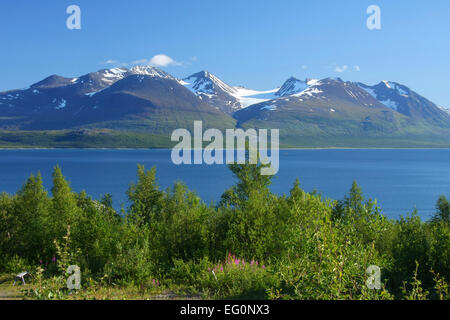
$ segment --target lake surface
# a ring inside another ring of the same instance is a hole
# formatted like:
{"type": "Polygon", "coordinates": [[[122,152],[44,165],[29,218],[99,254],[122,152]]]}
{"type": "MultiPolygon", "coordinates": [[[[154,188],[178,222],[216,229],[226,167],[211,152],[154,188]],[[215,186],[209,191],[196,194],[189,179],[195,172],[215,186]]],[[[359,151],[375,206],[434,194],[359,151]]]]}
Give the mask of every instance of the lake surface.
{"type": "MultiPolygon", "coordinates": [[[[294,181],[298,177],[303,189],[310,191],[317,189],[323,196],[335,199],[341,199],[349,189],[353,180],[357,180],[366,196],[377,199],[385,215],[391,218],[397,218],[417,208],[421,217],[428,219],[433,212],[438,197],[443,194],[450,196],[450,149],[403,149],[399,150],[385,149],[351,149],[345,150],[326,149],[322,150],[280,150],[280,169],[272,184],[272,191],[279,194],[288,193],[294,181]]],[[[206,201],[217,201],[224,190],[232,186],[235,181],[231,173],[225,165],[172,165],[169,150],[96,150],[56,149],[51,150],[0,150],[0,192],[15,193],[32,173],[41,172],[47,190],[51,189],[51,170],[57,163],[61,166],[64,174],[75,191],[85,190],[94,198],[98,199],[102,195],[108,193],[112,194],[115,208],[119,208],[122,203],[127,205],[126,191],[130,182],[135,181],[137,162],[147,167],[157,166],[157,176],[160,186],[164,188],[172,185],[174,181],[183,181],[206,201]]]]}

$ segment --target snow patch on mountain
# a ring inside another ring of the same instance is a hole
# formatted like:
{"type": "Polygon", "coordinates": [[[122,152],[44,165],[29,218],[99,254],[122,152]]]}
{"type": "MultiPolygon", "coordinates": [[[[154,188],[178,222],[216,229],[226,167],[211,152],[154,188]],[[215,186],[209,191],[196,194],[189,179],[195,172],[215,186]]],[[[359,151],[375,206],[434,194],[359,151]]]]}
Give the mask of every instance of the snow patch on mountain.
{"type": "Polygon", "coordinates": [[[288,96],[297,97],[312,97],[319,94],[324,92],[317,87],[323,84],[320,80],[316,79],[307,79],[304,81],[292,77],[287,80],[276,94],[277,96],[282,97],[290,97],[288,96]]]}
{"type": "Polygon", "coordinates": [[[110,86],[118,81],[123,79],[131,75],[143,75],[162,78],[175,80],[175,78],[163,71],[157,68],[150,66],[135,66],[130,69],[124,68],[123,67],[117,68],[99,70],[99,71],[85,75],[79,78],[73,78],[71,82],[74,84],[87,84],[95,89],[95,86],[92,80],[89,76],[93,75],[94,79],[98,77],[100,81],[100,88],[102,89],[107,86],[110,86]]]}
{"type": "Polygon", "coordinates": [[[398,109],[398,107],[397,102],[390,100],[392,99],[386,99],[388,100],[384,100],[380,101],[382,104],[391,109],[397,111],[398,109]]]}
{"type": "Polygon", "coordinates": [[[232,106],[233,109],[240,109],[245,108],[251,105],[271,100],[276,98],[275,93],[280,89],[278,88],[272,90],[262,91],[254,90],[238,86],[233,87],[227,84],[214,75],[207,71],[202,71],[182,80],[178,80],[179,82],[195,94],[200,98],[203,96],[207,97],[211,99],[221,94],[229,97],[230,100],[225,103],[232,106]]]}
{"type": "MultiPolygon", "coordinates": [[[[59,102],[58,106],[55,107],[56,110],[64,109],[67,105],[67,101],[65,99],[61,99],[60,104],[59,102]]],[[[56,102],[55,98],[53,101],[56,102]]]]}
{"type": "Polygon", "coordinates": [[[187,78],[183,79],[181,83],[194,93],[199,94],[203,93],[206,94],[214,94],[212,95],[219,93],[216,91],[220,90],[230,95],[232,95],[236,93],[234,88],[228,85],[214,75],[207,71],[201,71],[201,72],[194,74],[187,78]]]}
{"type": "Polygon", "coordinates": [[[307,79],[306,82],[308,86],[317,86],[322,84],[321,80],[317,79],[307,79]]]}
{"type": "Polygon", "coordinates": [[[281,97],[288,96],[301,92],[308,88],[308,85],[306,81],[304,81],[291,77],[285,82],[276,94],[276,95],[281,97]]]}
{"type": "Polygon", "coordinates": [[[389,86],[391,89],[396,91],[401,95],[405,97],[407,97],[409,96],[407,91],[404,90],[401,86],[396,83],[392,82],[388,82],[389,86]]]}
{"type": "Polygon", "coordinates": [[[112,68],[114,69],[109,69],[103,70],[102,75],[102,81],[107,82],[112,84],[113,83],[124,78],[126,73],[128,72],[128,70],[123,68],[112,68]]]}
{"type": "Polygon", "coordinates": [[[279,88],[274,89],[265,91],[259,91],[246,88],[242,87],[233,87],[237,91],[233,96],[238,100],[242,108],[246,108],[251,105],[260,103],[275,99],[276,98],[276,94],[279,90],[279,88]]]}
{"type": "Polygon", "coordinates": [[[308,87],[308,88],[300,92],[293,95],[293,96],[298,97],[307,96],[312,97],[315,95],[319,95],[317,94],[323,93],[323,91],[317,88],[313,87],[308,87]]]}
{"type": "Polygon", "coordinates": [[[374,86],[369,86],[359,83],[357,85],[368,93],[381,103],[387,107],[393,110],[398,111],[398,103],[395,98],[399,95],[405,97],[409,97],[409,93],[405,90],[398,84],[393,82],[387,81],[383,81],[379,84],[374,86]],[[387,88],[382,89],[382,84],[387,88]],[[388,92],[388,94],[385,93],[388,92]]]}
{"type": "Polygon", "coordinates": [[[260,110],[266,110],[273,111],[277,109],[277,106],[275,105],[268,105],[261,107],[260,110]]]}
{"type": "Polygon", "coordinates": [[[176,80],[174,77],[167,73],[155,67],[149,66],[133,66],[129,71],[130,74],[136,74],[145,75],[153,77],[160,77],[160,78],[176,80]]]}

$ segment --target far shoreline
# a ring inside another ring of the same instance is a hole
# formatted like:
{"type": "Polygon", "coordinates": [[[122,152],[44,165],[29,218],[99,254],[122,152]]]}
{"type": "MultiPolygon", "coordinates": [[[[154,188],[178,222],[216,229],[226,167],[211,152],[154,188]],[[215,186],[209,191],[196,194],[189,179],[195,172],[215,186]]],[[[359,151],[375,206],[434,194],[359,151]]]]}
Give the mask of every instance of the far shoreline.
{"type": "MultiPolygon", "coordinates": [[[[290,148],[290,147],[279,148],[278,150],[282,151],[295,150],[435,150],[437,149],[446,150],[450,149],[450,145],[449,147],[294,147],[290,148]]],[[[121,148],[107,147],[103,148],[95,147],[90,148],[90,147],[83,148],[69,147],[17,147],[18,148],[13,147],[9,148],[5,147],[0,147],[0,151],[21,151],[56,150],[170,150],[173,148],[165,147],[134,148],[121,148]]],[[[197,148],[193,148],[190,150],[198,150],[197,148]]],[[[220,149],[223,150],[228,150],[226,149],[220,149]]]]}

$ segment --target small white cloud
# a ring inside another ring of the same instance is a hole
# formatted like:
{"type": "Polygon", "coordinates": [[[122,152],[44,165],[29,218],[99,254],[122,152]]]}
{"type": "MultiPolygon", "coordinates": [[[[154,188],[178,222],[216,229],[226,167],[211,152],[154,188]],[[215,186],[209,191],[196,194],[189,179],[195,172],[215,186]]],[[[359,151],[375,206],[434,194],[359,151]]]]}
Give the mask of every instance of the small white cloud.
{"type": "Polygon", "coordinates": [[[164,54],[159,54],[154,56],[149,60],[148,64],[151,65],[159,67],[164,67],[172,65],[178,66],[182,64],[174,60],[170,57],[164,54]]]}
{"type": "Polygon", "coordinates": [[[342,67],[338,66],[336,66],[335,71],[336,72],[341,73],[347,70],[348,69],[348,65],[343,65],[342,67]]]}
{"type": "Polygon", "coordinates": [[[108,64],[110,65],[119,63],[119,61],[111,59],[108,59],[108,60],[100,62],[100,64],[106,64],[104,65],[108,64]]]}
{"type": "Polygon", "coordinates": [[[354,68],[355,71],[359,72],[361,70],[359,65],[355,65],[354,68]]]}
{"type": "Polygon", "coordinates": [[[135,60],[130,63],[133,65],[145,65],[149,64],[149,61],[146,59],[138,59],[140,60],[135,60]]]}
{"type": "Polygon", "coordinates": [[[130,64],[122,62],[121,62],[117,60],[112,59],[108,59],[110,60],[103,61],[98,64],[105,65],[109,65],[119,67],[126,67],[130,64]]]}
{"type": "Polygon", "coordinates": [[[309,68],[308,67],[307,65],[303,65],[302,64],[301,69],[305,70],[309,68]]]}
{"type": "MultiPolygon", "coordinates": [[[[111,59],[104,61],[100,62],[100,64],[107,65],[121,66],[123,67],[139,65],[149,65],[159,67],[174,66],[178,66],[182,65],[182,63],[174,60],[170,57],[164,54],[158,54],[149,59],[144,59],[146,58],[136,60],[129,62],[121,62],[117,60],[111,59]]],[[[196,57],[193,57],[192,60],[196,60],[196,57]]]]}

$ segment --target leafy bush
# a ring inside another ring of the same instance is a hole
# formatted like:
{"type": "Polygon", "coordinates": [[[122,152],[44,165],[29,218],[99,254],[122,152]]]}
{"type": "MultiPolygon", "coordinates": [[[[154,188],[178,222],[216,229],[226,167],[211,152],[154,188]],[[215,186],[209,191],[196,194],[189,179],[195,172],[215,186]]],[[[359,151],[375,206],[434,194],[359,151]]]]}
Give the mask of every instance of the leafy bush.
{"type": "Polygon", "coordinates": [[[323,199],[318,192],[307,193],[295,182],[288,195],[277,196],[270,191],[271,176],[260,176],[261,164],[230,165],[238,183],[223,194],[219,203],[208,205],[181,183],[162,191],[156,183],[156,170],[138,166],[137,183],[131,184],[127,193],[130,206],[120,214],[113,209],[111,196],[106,195],[99,201],[92,199],[84,192],[74,193],[58,166],[54,168],[51,195],[44,189],[40,174],[32,175],[15,195],[0,194],[0,273],[31,271],[34,277],[30,296],[41,299],[54,299],[110,297],[109,288],[136,288],[141,296],[167,290],[179,290],[209,298],[329,299],[448,299],[448,280],[450,276],[450,234],[447,199],[443,196],[438,199],[435,216],[429,221],[422,221],[415,212],[396,221],[387,219],[374,201],[365,197],[355,181],[343,200],[323,199]],[[65,290],[66,268],[71,263],[82,269],[82,290],[71,295],[65,290]],[[381,267],[382,288],[377,290],[366,287],[367,269],[371,264],[381,267]]]}

